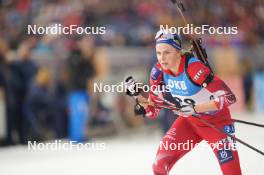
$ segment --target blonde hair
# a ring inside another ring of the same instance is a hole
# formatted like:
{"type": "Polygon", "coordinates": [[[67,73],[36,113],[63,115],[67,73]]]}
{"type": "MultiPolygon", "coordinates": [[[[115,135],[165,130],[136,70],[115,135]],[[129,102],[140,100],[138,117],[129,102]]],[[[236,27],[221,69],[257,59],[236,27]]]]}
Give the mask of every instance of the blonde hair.
{"type": "Polygon", "coordinates": [[[52,73],[49,68],[43,67],[44,68],[40,68],[37,73],[36,78],[37,83],[43,85],[43,84],[47,84],[51,82],[52,78],[52,73]]]}

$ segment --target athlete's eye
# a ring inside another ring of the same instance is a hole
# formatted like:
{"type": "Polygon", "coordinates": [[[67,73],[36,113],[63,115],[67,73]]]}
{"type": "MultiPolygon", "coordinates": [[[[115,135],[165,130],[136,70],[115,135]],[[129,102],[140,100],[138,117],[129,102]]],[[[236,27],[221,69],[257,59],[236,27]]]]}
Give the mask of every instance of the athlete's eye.
{"type": "Polygon", "coordinates": [[[164,51],[164,55],[167,55],[171,53],[168,51],[164,51]]]}

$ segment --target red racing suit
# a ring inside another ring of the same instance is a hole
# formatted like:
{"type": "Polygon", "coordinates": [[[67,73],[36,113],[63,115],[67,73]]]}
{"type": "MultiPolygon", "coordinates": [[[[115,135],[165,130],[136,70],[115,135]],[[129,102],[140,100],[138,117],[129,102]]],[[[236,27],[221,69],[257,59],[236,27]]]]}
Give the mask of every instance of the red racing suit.
{"type": "MultiPolygon", "coordinates": [[[[206,112],[201,114],[201,117],[222,130],[227,133],[232,134],[235,132],[234,125],[230,119],[231,117],[228,107],[232,104],[236,102],[235,96],[232,92],[222,80],[216,76],[214,76],[212,81],[205,87],[201,86],[210,73],[210,69],[195,57],[188,57],[184,55],[181,58],[178,74],[174,75],[168,70],[163,70],[158,62],[153,68],[150,74],[150,83],[151,87],[156,87],[160,85],[167,85],[170,87],[169,92],[173,98],[175,100],[181,103],[181,105],[188,104],[201,104],[213,100],[219,110],[206,112]]],[[[223,175],[241,175],[241,171],[237,149],[230,149],[230,147],[234,148],[234,141],[230,139],[223,133],[221,133],[211,128],[204,124],[198,119],[192,116],[187,117],[179,116],[172,125],[168,132],[164,136],[157,151],[156,158],[153,164],[153,170],[155,175],[167,175],[175,163],[182,157],[192,149],[192,147],[187,150],[178,146],[177,149],[171,149],[170,144],[179,145],[187,142],[192,143],[195,145],[204,140],[209,143],[212,148],[221,168],[223,175]],[[226,147],[227,145],[231,145],[232,142],[233,146],[226,147]]],[[[151,106],[146,107],[146,116],[151,119],[155,119],[162,108],[151,106]]],[[[163,93],[157,95],[153,88],[152,89],[149,94],[149,99],[156,104],[160,104],[164,103],[159,99],[164,97],[163,93]]]]}

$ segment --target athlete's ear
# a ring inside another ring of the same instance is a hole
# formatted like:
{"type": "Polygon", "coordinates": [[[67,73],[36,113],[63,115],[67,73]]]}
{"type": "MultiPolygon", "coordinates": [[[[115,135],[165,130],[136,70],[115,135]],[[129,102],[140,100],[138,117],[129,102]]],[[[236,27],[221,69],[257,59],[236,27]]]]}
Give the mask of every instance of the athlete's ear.
{"type": "Polygon", "coordinates": [[[194,55],[189,51],[188,51],[185,49],[180,49],[179,51],[181,55],[182,56],[189,54],[187,55],[194,55]]]}

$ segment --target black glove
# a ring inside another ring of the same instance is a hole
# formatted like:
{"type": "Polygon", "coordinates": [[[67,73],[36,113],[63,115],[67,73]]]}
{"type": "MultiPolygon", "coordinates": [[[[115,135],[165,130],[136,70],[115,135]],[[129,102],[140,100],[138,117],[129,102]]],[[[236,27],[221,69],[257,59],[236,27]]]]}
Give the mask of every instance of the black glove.
{"type": "Polygon", "coordinates": [[[132,76],[127,77],[124,82],[124,83],[126,87],[126,94],[130,96],[138,96],[142,90],[142,89],[138,87],[138,83],[134,80],[132,76]]]}
{"type": "Polygon", "coordinates": [[[142,106],[138,103],[136,103],[134,107],[135,116],[136,115],[143,115],[144,118],[146,113],[146,112],[143,106],[142,106]]]}
{"type": "Polygon", "coordinates": [[[136,103],[134,107],[135,116],[136,115],[143,115],[144,118],[146,113],[146,112],[143,106],[139,104],[138,99],[135,97],[138,96],[142,91],[142,89],[138,87],[138,83],[134,80],[132,76],[130,76],[126,78],[124,82],[126,87],[126,94],[130,96],[134,96],[136,99],[136,103]]]}

